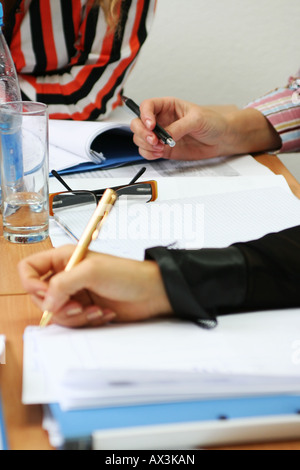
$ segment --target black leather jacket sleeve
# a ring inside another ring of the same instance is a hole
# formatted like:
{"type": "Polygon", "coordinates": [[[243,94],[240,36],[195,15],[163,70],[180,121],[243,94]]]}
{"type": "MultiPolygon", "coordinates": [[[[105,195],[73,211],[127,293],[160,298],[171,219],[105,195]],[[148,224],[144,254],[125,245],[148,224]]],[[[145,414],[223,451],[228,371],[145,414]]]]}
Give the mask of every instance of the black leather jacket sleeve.
{"type": "Polygon", "coordinates": [[[260,239],[243,243],[238,243],[226,248],[217,249],[183,250],[170,249],[163,247],[154,247],[146,251],[146,259],[156,260],[160,268],[167,294],[176,316],[197,322],[202,326],[210,328],[217,324],[217,316],[223,314],[251,310],[300,306],[300,226],[277,233],[270,234],[260,239]]]}

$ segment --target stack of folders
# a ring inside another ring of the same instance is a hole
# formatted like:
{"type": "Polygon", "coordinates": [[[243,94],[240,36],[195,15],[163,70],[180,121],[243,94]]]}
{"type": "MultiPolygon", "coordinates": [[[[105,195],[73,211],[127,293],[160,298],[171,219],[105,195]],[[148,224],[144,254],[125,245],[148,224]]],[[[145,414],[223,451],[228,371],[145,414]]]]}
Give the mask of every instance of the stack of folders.
{"type": "MultiPolygon", "coordinates": [[[[5,428],[4,417],[3,413],[1,397],[1,392],[0,394],[0,450],[6,450],[7,448],[6,432],[5,428]]],[[[0,366],[1,368],[1,364],[5,364],[5,337],[4,335],[0,335],[0,366]]]]}
{"type": "Polygon", "coordinates": [[[292,438],[300,434],[300,342],[296,332],[300,330],[300,309],[230,315],[220,318],[218,328],[206,331],[191,323],[165,320],[129,325],[113,325],[98,329],[71,330],[53,325],[46,328],[30,327],[25,330],[23,389],[23,400],[25,404],[41,403],[45,405],[45,426],[48,430],[51,442],[58,448],[137,449],[189,449],[205,445],[256,440],[267,436],[273,438],[292,438]]]}

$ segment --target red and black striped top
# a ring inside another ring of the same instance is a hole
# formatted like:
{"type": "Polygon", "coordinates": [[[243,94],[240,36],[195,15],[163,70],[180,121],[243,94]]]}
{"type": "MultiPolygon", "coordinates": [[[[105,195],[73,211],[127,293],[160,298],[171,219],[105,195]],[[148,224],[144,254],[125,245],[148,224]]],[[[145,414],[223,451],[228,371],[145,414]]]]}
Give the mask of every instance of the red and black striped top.
{"type": "Polygon", "coordinates": [[[110,32],[105,20],[104,13],[100,7],[92,7],[90,0],[19,0],[11,13],[5,32],[19,77],[23,99],[45,102],[49,107],[50,118],[60,119],[95,120],[106,116],[121,103],[120,94],[126,79],[146,38],[154,16],[156,0],[123,0],[120,24],[117,31],[110,32]]]}

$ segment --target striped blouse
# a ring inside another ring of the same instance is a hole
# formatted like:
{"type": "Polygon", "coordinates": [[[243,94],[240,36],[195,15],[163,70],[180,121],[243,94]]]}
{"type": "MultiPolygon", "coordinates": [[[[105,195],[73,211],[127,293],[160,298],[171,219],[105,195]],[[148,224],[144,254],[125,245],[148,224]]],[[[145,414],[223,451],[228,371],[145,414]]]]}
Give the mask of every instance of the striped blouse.
{"type": "Polygon", "coordinates": [[[300,69],[296,76],[290,77],[290,78],[286,87],[279,88],[254,101],[247,106],[254,108],[262,112],[280,135],[282,142],[282,146],[279,150],[279,152],[291,152],[300,150],[300,69]]]}
{"type": "Polygon", "coordinates": [[[117,32],[113,33],[108,30],[101,7],[92,8],[89,0],[18,0],[5,32],[19,77],[23,99],[45,102],[49,107],[49,114],[52,119],[94,120],[105,117],[121,103],[120,95],[126,79],[146,38],[154,16],[156,0],[123,0],[121,21],[117,32]]]}

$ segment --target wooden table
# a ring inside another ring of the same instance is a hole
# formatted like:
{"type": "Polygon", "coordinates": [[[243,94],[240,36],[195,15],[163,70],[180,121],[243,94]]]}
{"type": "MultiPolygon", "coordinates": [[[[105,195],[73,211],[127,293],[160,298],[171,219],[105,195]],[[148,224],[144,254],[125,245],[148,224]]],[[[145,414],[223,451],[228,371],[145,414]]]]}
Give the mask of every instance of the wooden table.
{"type": "MultiPolygon", "coordinates": [[[[29,297],[24,291],[18,277],[17,267],[18,261],[32,253],[52,247],[49,239],[44,242],[33,245],[14,245],[4,240],[0,232],[0,253],[1,265],[0,288],[0,333],[6,335],[6,365],[0,365],[0,383],[9,448],[13,450],[51,450],[47,434],[42,428],[42,409],[39,405],[24,406],[21,402],[22,379],[23,343],[23,333],[26,326],[31,325],[38,325],[41,317],[41,311],[34,306],[29,297]]],[[[276,156],[263,155],[255,158],[261,163],[269,167],[274,173],[284,175],[295,195],[300,198],[300,185],[276,156]]],[[[219,447],[217,449],[270,450],[300,450],[300,435],[299,440],[292,442],[260,443],[251,445],[246,445],[219,447]]]]}

